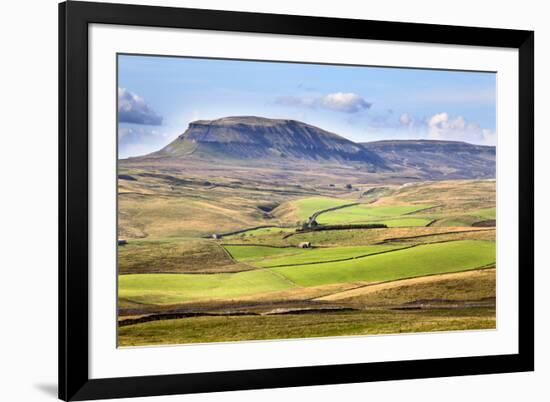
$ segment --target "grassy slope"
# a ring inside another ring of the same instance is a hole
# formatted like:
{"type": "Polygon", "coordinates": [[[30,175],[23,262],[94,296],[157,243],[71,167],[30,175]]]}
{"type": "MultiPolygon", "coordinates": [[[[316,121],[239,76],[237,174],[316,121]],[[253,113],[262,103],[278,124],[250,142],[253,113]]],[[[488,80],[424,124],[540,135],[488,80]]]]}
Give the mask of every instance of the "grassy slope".
{"type": "Polygon", "coordinates": [[[170,238],[159,240],[142,239],[131,240],[128,244],[118,247],[118,266],[120,274],[143,273],[182,273],[205,272],[232,272],[250,269],[247,265],[235,263],[220,246],[211,241],[201,239],[183,238],[170,238]]]}
{"type": "Polygon", "coordinates": [[[294,207],[296,216],[301,220],[305,220],[318,211],[342,205],[348,204],[354,202],[351,200],[339,199],[335,198],[321,197],[310,197],[293,201],[292,204],[294,207]]]}
{"type": "Polygon", "coordinates": [[[496,328],[495,308],[461,309],[417,311],[383,311],[377,310],[357,312],[259,316],[231,317],[201,317],[149,322],[119,328],[119,345],[124,346],[162,344],[177,344],[203,342],[212,342],[316,337],[414,332],[422,332],[496,328]]]}
{"type": "Polygon", "coordinates": [[[251,264],[260,267],[267,267],[291,264],[300,264],[316,262],[321,262],[347,258],[353,258],[386,251],[397,248],[400,246],[380,245],[374,245],[370,246],[341,247],[325,248],[301,249],[296,248],[278,249],[273,250],[287,250],[287,253],[274,254],[276,253],[264,254],[264,247],[258,246],[225,246],[232,254],[236,258],[242,261],[246,261],[251,264]]]}
{"type": "Polygon", "coordinates": [[[123,275],[119,277],[119,296],[130,301],[159,304],[174,303],[190,300],[201,300],[228,298],[289,289],[297,285],[306,287],[326,284],[365,281],[384,281],[438,273],[460,271],[495,263],[495,242],[466,240],[453,242],[431,244],[347,261],[258,270],[229,274],[181,274],[177,275],[163,274],[123,275]]]}
{"type": "Polygon", "coordinates": [[[347,247],[324,248],[304,250],[302,253],[292,256],[287,256],[254,262],[256,263],[253,264],[261,267],[270,267],[279,265],[317,263],[321,263],[324,261],[329,261],[348,258],[355,258],[388,251],[401,247],[402,246],[384,245],[373,245],[371,246],[347,247]]]}
{"type": "Polygon", "coordinates": [[[389,306],[421,301],[425,303],[442,302],[482,301],[496,297],[496,274],[495,269],[484,269],[471,271],[443,274],[396,281],[366,286],[336,293],[321,298],[317,300],[342,302],[348,304],[364,306],[389,306]]]}
{"type": "MultiPolygon", "coordinates": [[[[479,271],[460,272],[468,276],[461,279],[442,278],[453,274],[417,277],[414,285],[406,285],[407,281],[390,282],[372,293],[350,290],[374,278],[391,278],[403,275],[458,271],[494,261],[494,242],[472,241],[481,239],[494,240],[494,230],[453,234],[434,234],[439,232],[473,229],[436,226],[468,226],[481,220],[495,218],[495,181],[454,181],[416,184],[391,188],[374,205],[362,207],[386,212],[381,216],[370,215],[367,220],[383,219],[387,224],[403,225],[412,223],[425,224],[424,219],[438,218],[435,227],[403,227],[386,229],[326,231],[300,234],[284,239],[280,229],[262,229],[222,239],[228,242],[259,243],[296,246],[300,241],[311,241],[313,245],[335,247],[331,252],[320,248],[309,250],[292,249],[293,257],[287,251],[264,258],[254,254],[246,263],[261,266],[287,261],[310,262],[317,252],[330,254],[346,246],[361,248],[391,238],[427,234],[431,236],[396,242],[400,246],[423,242],[468,240],[464,242],[433,244],[347,262],[267,269],[230,274],[159,274],[155,272],[212,272],[240,270],[246,264],[231,262],[215,242],[197,239],[191,248],[188,237],[240,229],[261,225],[294,225],[298,219],[294,214],[299,213],[302,222],[318,210],[354,202],[358,193],[350,194],[348,199],[334,198],[342,195],[337,191],[323,192],[327,197],[259,191],[258,186],[282,188],[280,184],[250,182],[248,173],[240,172],[237,179],[225,179],[221,170],[218,177],[207,176],[212,182],[229,184],[244,181],[234,188],[220,186],[168,183],[156,178],[138,177],[138,181],[121,181],[119,210],[120,236],[130,239],[128,246],[120,247],[119,260],[121,271],[131,273],[152,272],[147,275],[120,275],[119,281],[120,306],[139,309],[142,303],[158,303],[168,309],[174,303],[190,303],[213,308],[220,305],[219,299],[249,303],[259,300],[270,303],[274,300],[304,300],[337,294],[349,296],[335,302],[353,306],[385,306],[425,299],[465,300],[494,297],[494,274],[475,277],[468,274],[479,271]],[[400,216],[394,207],[439,205],[433,209],[413,215],[400,216]],[[284,208],[268,217],[256,206],[272,202],[280,203],[284,208]],[[314,287],[308,283],[327,283],[314,287]],[[295,274],[298,284],[290,281],[295,274]],[[134,238],[148,236],[142,241],[134,238]]],[[[204,317],[152,322],[121,328],[119,341],[123,345],[225,341],[407,332],[461,329],[495,328],[495,310],[490,308],[463,308],[448,310],[411,311],[379,310],[363,312],[241,317],[204,317]]],[[[296,183],[304,184],[301,172],[296,183]]],[[[329,178],[327,182],[336,182],[342,178],[329,178]]],[[[286,186],[290,179],[284,178],[280,181],[286,186]]],[[[180,178],[191,178],[186,171],[180,178]]],[[[201,172],[193,177],[203,177],[201,172]]]]}
{"type": "Polygon", "coordinates": [[[279,268],[272,269],[285,276],[294,282],[302,286],[312,286],[333,283],[339,283],[361,281],[385,281],[432,274],[465,270],[487,265],[495,262],[495,242],[464,240],[462,241],[430,244],[349,261],[279,268]]]}
{"type": "Polygon", "coordinates": [[[262,228],[249,230],[245,232],[233,235],[228,236],[224,236],[224,240],[229,241],[236,239],[239,239],[247,237],[253,237],[260,236],[268,234],[282,234],[294,232],[297,229],[293,228],[271,227],[266,228],[262,228]]]}
{"type": "Polygon", "coordinates": [[[231,274],[147,274],[125,275],[119,276],[119,297],[135,302],[161,304],[174,303],[190,300],[228,298],[250,294],[276,291],[295,287],[292,283],[283,277],[268,270],[257,270],[231,274]]]}
{"type": "Polygon", "coordinates": [[[243,246],[237,246],[225,245],[224,247],[231,255],[235,259],[239,261],[246,262],[252,261],[263,258],[268,258],[281,255],[292,255],[301,253],[304,249],[292,248],[280,248],[265,246],[251,246],[247,245],[243,246]]]}
{"type": "MultiPolygon", "coordinates": [[[[318,231],[303,233],[298,233],[287,238],[280,235],[265,235],[252,237],[229,241],[226,243],[253,244],[266,244],[282,246],[295,246],[302,242],[307,241],[311,242],[313,246],[334,247],[349,246],[362,246],[372,244],[377,244],[387,239],[416,236],[421,235],[435,235],[439,233],[454,232],[475,231],[484,232],[483,228],[461,227],[456,228],[431,226],[429,227],[401,227],[382,229],[356,229],[342,230],[318,231]]],[[[451,237],[447,236],[445,240],[461,239],[461,236],[451,237]]],[[[423,242],[424,240],[417,239],[418,242],[423,242]]],[[[492,239],[494,239],[494,230],[493,235],[492,239]]]]}
{"type": "Polygon", "coordinates": [[[439,209],[435,208],[429,212],[431,213],[437,210],[447,213],[456,213],[495,207],[495,201],[496,188],[494,180],[452,180],[447,181],[420,183],[415,183],[401,187],[386,197],[380,200],[376,205],[390,205],[411,203],[440,205],[439,209]]]}
{"type": "Polygon", "coordinates": [[[496,207],[491,207],[493,208],[488,208],[482,209],[475,211],[472,212],[473,215],[489,220],[490,219],[495,219],[496,217],[496,207]]]}
{"type": "Polygon", "coordinates": [[[432,219],[424,218],[411,217],[409,218],[399,218],[384,220],[379,220],[368,222],[369,223],[380,223],[384,224],[388,227],[392,228],[393,227],[420,227],[425,226],[432,221],[432,219]]]}
{"type": "Polygon", "coordinates": [[[119,237],[145,237],[160,238],[184,236],[200,236],[205,234],[223,232],[263,224],[260,213],[250,208],[243,202],[243,206],[239,209],[229,204],[224,205],[215,199],[209,200],[194,199],[189,197],[155,195],[146,197],[133,194],[119,195],[119,208],[121,212],[119,216],[119,237]]]}
{"type": "Polygon", "coordinates": [[[430,205],[408,205],[386,206],[357,205],[341,209],[324,213],[319,216],[317,221],[322,224],[353,223],[353,222],[378,221],[387,218],[393,218],[407,214],[430,207],[430,205]]]}

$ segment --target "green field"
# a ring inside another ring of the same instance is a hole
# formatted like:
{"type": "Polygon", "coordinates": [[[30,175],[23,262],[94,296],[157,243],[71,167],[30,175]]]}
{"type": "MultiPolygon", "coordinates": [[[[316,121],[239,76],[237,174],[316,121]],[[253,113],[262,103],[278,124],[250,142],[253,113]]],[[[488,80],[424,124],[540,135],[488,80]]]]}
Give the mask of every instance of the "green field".
{"type": "Polygon", "coordinates": [[[281,247],[259,246],[245,246],[236,245],[234,246],[228,245],[223,246],[235,260],[246,262],[257,260],[259,259],[282,255],[289,255],[298,254],[304,251],[304,249],[299,249],[295,247],[287,247],[283,248],[281,247]]]}
{"type": "Polygon", "coordinates": [[[347,204],[353,203],[353,200],[349,200],[333,198],[323,197],[313,197],[309,198],[305,198],[293,201],[292,204],[296,211],[295,213],[300,220],[304,220],[308,218],[318,211],[347,204]]]}
{"type": "Polygon", "coordinates": [[[282,170],[266,166],[243,166],[241,171],[224,170],[208,163],[180,168],[160,167],[153,160],[137,167],[122,166],[120,171],[127,177],[119,182],[118,235],[128,243],[118,247],[118,340],[120,346],[296,338],[306,337],[495,328],[495,230],[491,221],[495,218],[495,180],[455,180],[415,183],[369,182],[374,177],[352,168],[340,169],[332,163],[314,170],[300,169],[282,170]],[[365,223],[384,223],[386,227],[368,228],[365,223]],[[302,242],[309,242],[312,248],[299,248],[302,242]],[[332,211],[322,212],[339,205],[345,207],[332,211]],[[314,215],[318,226],[307,221],[314,215]]]}
{"type": "Polygon", "coordinates": [[[271,292],[291,288],[296,286],[282,276],[268,270],[258,270],[229,274],[145,274],[125,275],[119,276],[119,297],[132,301],[142,303],[168,304],[192,300],[229,298],[264,292],[271,292]]]}
{"type": "Polygon", "coordinates": [[[402,246],[384,245],[373,245],[371,246],[349,247],[315,248],[311,249],[287,248],[287,253],[280,253],[283,255],[268,254],[261,254],[264,247],[258,246],[225,246],[228,250],[242,251],[238,249],[248,249],[240,253],[235,254],[242,257],[238,260],[260,267],[269,267],[294,264],[293,265],[324,262],[348,258],[354,258],[387,251],[401,247],[402,246]],[[256,256],[250,259],[250,255],[256,256]],[[248,257],[241,258],[246,255],[248,257]]]}
{"type": "Polygon", "coordinates": [[[260,236],[270,234],[283,234],[288,233],[295,232],[296,228],[272,227],[262,228],[249,230],[245,232],[228,236],[224,236],[224,240],[239,239],[237,238],[249,237],[260,236]]]}
{"type": "Polygon", "coordinates": [[[388,253],[343,262],[276,268],[272,270],[278,272],[300,286],[313,286],[332,283],[338,283],[362,281],[372,282],[377,281],[386,281],[433,274],[437,273],[454,272],[484,266],[495,263],[495,243],[488,241],[475,241],[465,240],[461,241],[429,244],[403,250],[398,250],[388,253]]]}
{"type": "MultiPolygon", "coordinates": [[[[490,241],[479,241],[466,240],[461,241],[429,244],[346,261],[257,270],[237,273],[217,274],[162,274],[124,275],[119,278],[119,297],[136,302],[161,304],[182,302],[187,300],[229,298],[265,292],[272,292],[291,288],[297,286],[305,287],[348,282],[372,282],[393,280],[440,273],[460,271],[488,265],[495,262],[495,243],[490,241]]],[[[257,254],[258,250],[249,250],[245,255],[257,254]]],[[[288,257],[287,262],[292,261],[292,257],[288,257]]]]}
{"type": "Polygon", "coordinates": [[[482,209],[475,211],[472,212],[473,215],[489,220],[490,219],[495,219],[496,217],[496,209],[497,208],[493,207],[492,208],[488,208],[482,209]]]}
{"type": "Polygon", "coordinates": [[[317,220],[319,224],[331,224],[360,223],[366,222],[379,223],[393,222],[394,225],[413,226],[423,226],[431,221],[430,219],[420,218],[408,218],[404,217],[400,219],[395,219],[406,214],[410,214],[416,211],[422,210],[430,207],[430,205],[412,205],[390,206],[355,205],[355,206],[348,207],[320,214],[317,220]]]}

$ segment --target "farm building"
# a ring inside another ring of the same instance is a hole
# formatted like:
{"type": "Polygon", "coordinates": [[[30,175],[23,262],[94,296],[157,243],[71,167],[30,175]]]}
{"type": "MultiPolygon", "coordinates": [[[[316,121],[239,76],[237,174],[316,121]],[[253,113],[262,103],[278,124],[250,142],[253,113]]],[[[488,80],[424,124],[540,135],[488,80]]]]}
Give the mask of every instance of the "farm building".
{"type": "Polygon", "coordinates": [[[309,242],[301,242],[300,244],[299,242],[298,248],[311,248],[311,243],[309,242]]]}
{"type": "Polygon", "coordinates": [[[221,237],[221,235],[217,234],[212,234],[212,238],[215,239],[220,239],[221,237]]]}
{"type": "Polygon", "coordinates": [[[123,239],[118,239],[118,245],[125,245],[127,244],[127,240],[123,239]]]}

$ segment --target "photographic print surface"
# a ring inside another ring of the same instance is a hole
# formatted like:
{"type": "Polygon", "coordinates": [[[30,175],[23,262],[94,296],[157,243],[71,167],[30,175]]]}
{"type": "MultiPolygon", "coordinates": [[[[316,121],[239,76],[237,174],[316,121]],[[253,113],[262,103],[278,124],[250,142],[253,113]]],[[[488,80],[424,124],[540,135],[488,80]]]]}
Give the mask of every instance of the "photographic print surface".
{"type": "Polygon", "coordinates": [[[158,345],[482,329],[496,328],[496,73],[480,72],[215,59],[119,54],[118,61],[118,346],[158,345]]]}

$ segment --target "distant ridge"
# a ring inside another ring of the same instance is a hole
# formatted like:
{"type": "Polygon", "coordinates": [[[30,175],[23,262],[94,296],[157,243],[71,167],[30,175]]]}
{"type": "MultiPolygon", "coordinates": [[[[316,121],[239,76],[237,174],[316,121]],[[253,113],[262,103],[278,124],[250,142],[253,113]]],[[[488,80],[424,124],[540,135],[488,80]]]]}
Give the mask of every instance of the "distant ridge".
{"type": "Polygon", "coordinates": [[[431,179],[489,178],[494,178],[496,173],[496,148],[492,146],[477,145],[458,141],[424,140],[384,140],[361,144],[364,148],[378,155],[389,166],[394,170],[431,179]]]}
{"type": "Polygon", "coordinates": [[[169,161],[173,163],[195,160],[234,164],[242,163],[256,165],[264,163],[277,164],[288,168],[290,162],[329,163],[358,168],[382,174],[387,173],[395,177],[401,176],[412,179],[429,180],[482,178],[494,178],[496,171],[496,150],[494,146],[484,146],[455,141],[423,140],[389,140],[361,143],[356,143],[336,134],[299,121],[286,119],[272,119],[254,116],[233,116],[212,120],[199,120],[191,122],[185,132],[159,151],[131,160],[169,161]]]}

